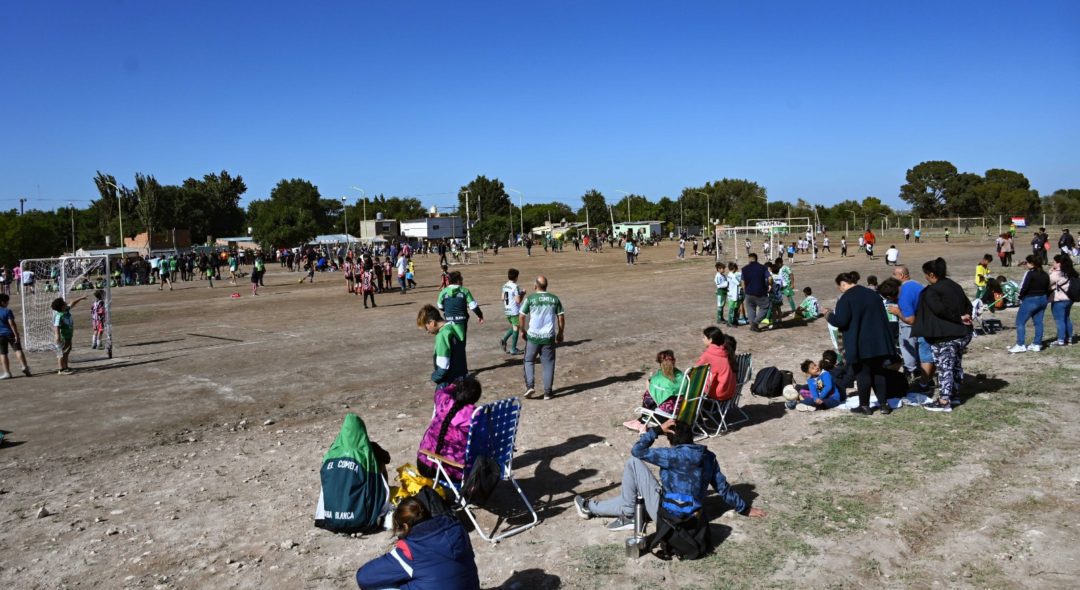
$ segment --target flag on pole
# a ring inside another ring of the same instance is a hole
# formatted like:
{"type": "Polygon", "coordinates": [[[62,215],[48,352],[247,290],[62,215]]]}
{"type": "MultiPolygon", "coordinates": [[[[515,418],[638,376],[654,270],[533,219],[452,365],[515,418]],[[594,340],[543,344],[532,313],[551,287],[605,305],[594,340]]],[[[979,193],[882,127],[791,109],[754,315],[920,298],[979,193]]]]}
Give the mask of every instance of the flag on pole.
{"type": "Polygon", "coordinates": [[[1026,227],[1026,218],[1021,216],[1015,216],[1011,218],[1011,222],[1018,227],[1026,227]]]}

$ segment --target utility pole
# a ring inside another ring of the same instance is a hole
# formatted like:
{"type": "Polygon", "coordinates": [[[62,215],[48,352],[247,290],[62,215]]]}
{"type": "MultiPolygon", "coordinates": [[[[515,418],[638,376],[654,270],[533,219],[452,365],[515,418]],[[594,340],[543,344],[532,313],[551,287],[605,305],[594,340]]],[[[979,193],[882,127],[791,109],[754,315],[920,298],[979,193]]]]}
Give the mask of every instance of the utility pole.
{"type": "Polygon", "coordinates": [[[24,205],[27,199],[25,198],[21,198],[19,199],[20,205],[20,215],[24,215],[24,205]]]}
{"type": "Polygon", "coordinates": [[[69,202],[69,208],[71,216],[71,225],[72,251],[72,255],[75,255],[76,247],[75,231],[74,216],[74,207],[73,202],[69,202]]]}

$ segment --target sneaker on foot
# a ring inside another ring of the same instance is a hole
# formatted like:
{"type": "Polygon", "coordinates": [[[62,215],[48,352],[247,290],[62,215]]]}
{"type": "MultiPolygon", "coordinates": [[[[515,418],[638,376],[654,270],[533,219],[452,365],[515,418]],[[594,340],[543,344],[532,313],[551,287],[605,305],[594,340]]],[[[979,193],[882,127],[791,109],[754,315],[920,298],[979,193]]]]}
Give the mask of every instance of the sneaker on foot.
{"type": "Polygon", "coordinates": [[[58,374],[65,375],[71,375],[75,374],[75,371],[69,368],[68,368],[58,371],[58,374]]]}
{"type": "Polygon", "coordinates": [[[812,412],[817,411],[817,407],[806,404],[796,404],[795,410],[799,412],[812,412]]]}
{"type": "Polygon", "coordinates": [[[1028,351],[1028,347],[1021,344],[1017,344],[1007,350],[1010,353],[1020,353],[1028,351]]]}
{"type": "Polygon", "coordinates": [[[535,397],[537,392],[534,388],[529,388],[524,392],[524,397],[527,399],[532,399],[535,397]]]}
{"type": "Polygon", "coordinates": [[[873,411],[868,407],[862,406],[858,406],[851,409],[850,412],[856,414],[860,414],[869,416],[873,411]]]}
{"type": "Polygon", "coordinates": [[[543,400],[549,400],[553,399],[554,396],[550,393],[545,393],[543,396],[543,400]]]}
{"type": "Polygon", "coordinates": [[[590,519],[593,515],[587,506],[587,499],[580,495],[576,495],[574,499],[575,507],[580,517],[586,519],[590,519]]]}
{"type": "Polygon", "coordinates": [[[500,345],[501,349],[505,354],[507,351],[507,341],[504,339],[500,339],[500,345]]]}
{"type": "Polygon", "coordinates": [[[31,375],[31,370],[27,367],[26,367],[22,369],[23,374],[27,377],[30,377],[31,375]]]}
{"type": "Polygon", "coordinates": [[[1061,347],[1066,346],[1066,342],[1064,341],[1055,341],[1051,342],[1050,346],[1055,347],[1061,347]]]}
{"type": "Polygon", "coordinates": [[[922,406],[923,408],[929,411],[936,412],[944,412],[948,413],[951,412],[951,404],[947,402],[946,403],[932,402],[928,402],[922,406]]]}
{"type": "Polygon", "coordinates": [[[4,374],[0,374],[0,380],[4,379],[8,379],[12,377],[10,373],[2,373],[4,374]]]}
{"type": "Polygon", "coordinates": [[[1041,345],[1036,343],[1033,343],[1027,347],[1027,350],[1033,352],[1040,352],[1042,349],[1041,345]]]}
{"type": "Polygon", "coordinates": [[[636,431],[640,433],[644,433],[646,429],[644,424],[639,420],[633,419],[623,423],[623,425],[629,429],[636,431]]]}
{"type": "Polygon", "coordinates": [[[607,530],[614,532],[634,529],[634,523],[632,517],[621,516],[607,525],[607,530]]]}

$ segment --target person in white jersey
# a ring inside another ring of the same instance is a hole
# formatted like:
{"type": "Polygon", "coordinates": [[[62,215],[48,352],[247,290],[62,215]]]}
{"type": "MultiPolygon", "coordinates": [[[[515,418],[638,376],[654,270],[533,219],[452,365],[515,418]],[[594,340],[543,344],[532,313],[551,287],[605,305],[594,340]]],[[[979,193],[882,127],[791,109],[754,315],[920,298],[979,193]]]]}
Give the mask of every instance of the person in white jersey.
{"type": "Polygon", "coordinates": [[[519,276],[519,270],[512,268],[507,272],[508,280],[502,287],[502,299],[505,315],[510,326],[501,338],[500,343],[502,350],[512,355],[522,354],[518,347],[519,316],[526,292],[518,286],[516,282],[519,276]],[[508,351],[508,342],[510,345],[508,351]]]}

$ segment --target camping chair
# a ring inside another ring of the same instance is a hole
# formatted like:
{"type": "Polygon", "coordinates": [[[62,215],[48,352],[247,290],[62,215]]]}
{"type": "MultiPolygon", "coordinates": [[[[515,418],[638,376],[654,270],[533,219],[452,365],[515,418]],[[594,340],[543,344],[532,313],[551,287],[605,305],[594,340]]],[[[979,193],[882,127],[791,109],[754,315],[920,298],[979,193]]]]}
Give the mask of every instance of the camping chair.
{"type": "Polygon", "coordinates": [[[974,335],[991,335],[996,333],[1002,329],[1002,321],[992,318],[983,318],[983,314],[988,311],[992,313],[994,304],[995,305],[1004,298],[1001,298],[988,305],[980,299],[972,299],[972,311],[971,315],[973,324],[975,329],[974,335]]]}
{"type": "Polygon", "coordinates": [[[508,398],[480,406],[473,412],[468,436],[463,465],[426,450],[422,450],[436,465],[436,482],[452,491],[456,503],[466,514],[482,538],[493,543],[533,527],[540,521],[538,515],[514,478],[512,472],[512,463],[516,433],[520,416],[521,405],[518,398],[508,398]],[[513,485],[532,517],[532,521],[495,535],[498,523],[489,535],[484,532],[473,512],[477,506],[470,503],[462,494],[463,485],[477,459],[483,455],[497,464],[501,472],[501,480],[508,481],[513,485]],[[462,470],[463,476],[459,481],[451,478],[443,465],[451,465],[462,470]]]}
{"type": "MultiPolygon", "coordinates": [[[[657,426],[670,419],[676,418],[689,424],[697,429],[698,418],[701,400],[708,383],[711,368],[707,365],[698,365],[686,371],[682,384],[676,396],[673,412],[669,413],[658,408],[650,409],[640,407],[635,410],[643,419],[646,428],[657,426]]],[[[706,437],[705,432],[701,430],[702,438],[706,437]]]]}
{"type": "Polygon", "coordinates": [[[730,427],[749,421],[749,417],[739,406],[742,390],[750,380],[752,376],[752,353],[744,353],[736,355],[736,387],[734,396],[726,400],[716,400],[709,398],[703,399],[703,406],[700,410],[700,429],[707,433],[711,437],[720,435],[728,431],[730,427]],[[736,419],[728,419],[736,417],[736,413],[740,417],[736,419]]]}

